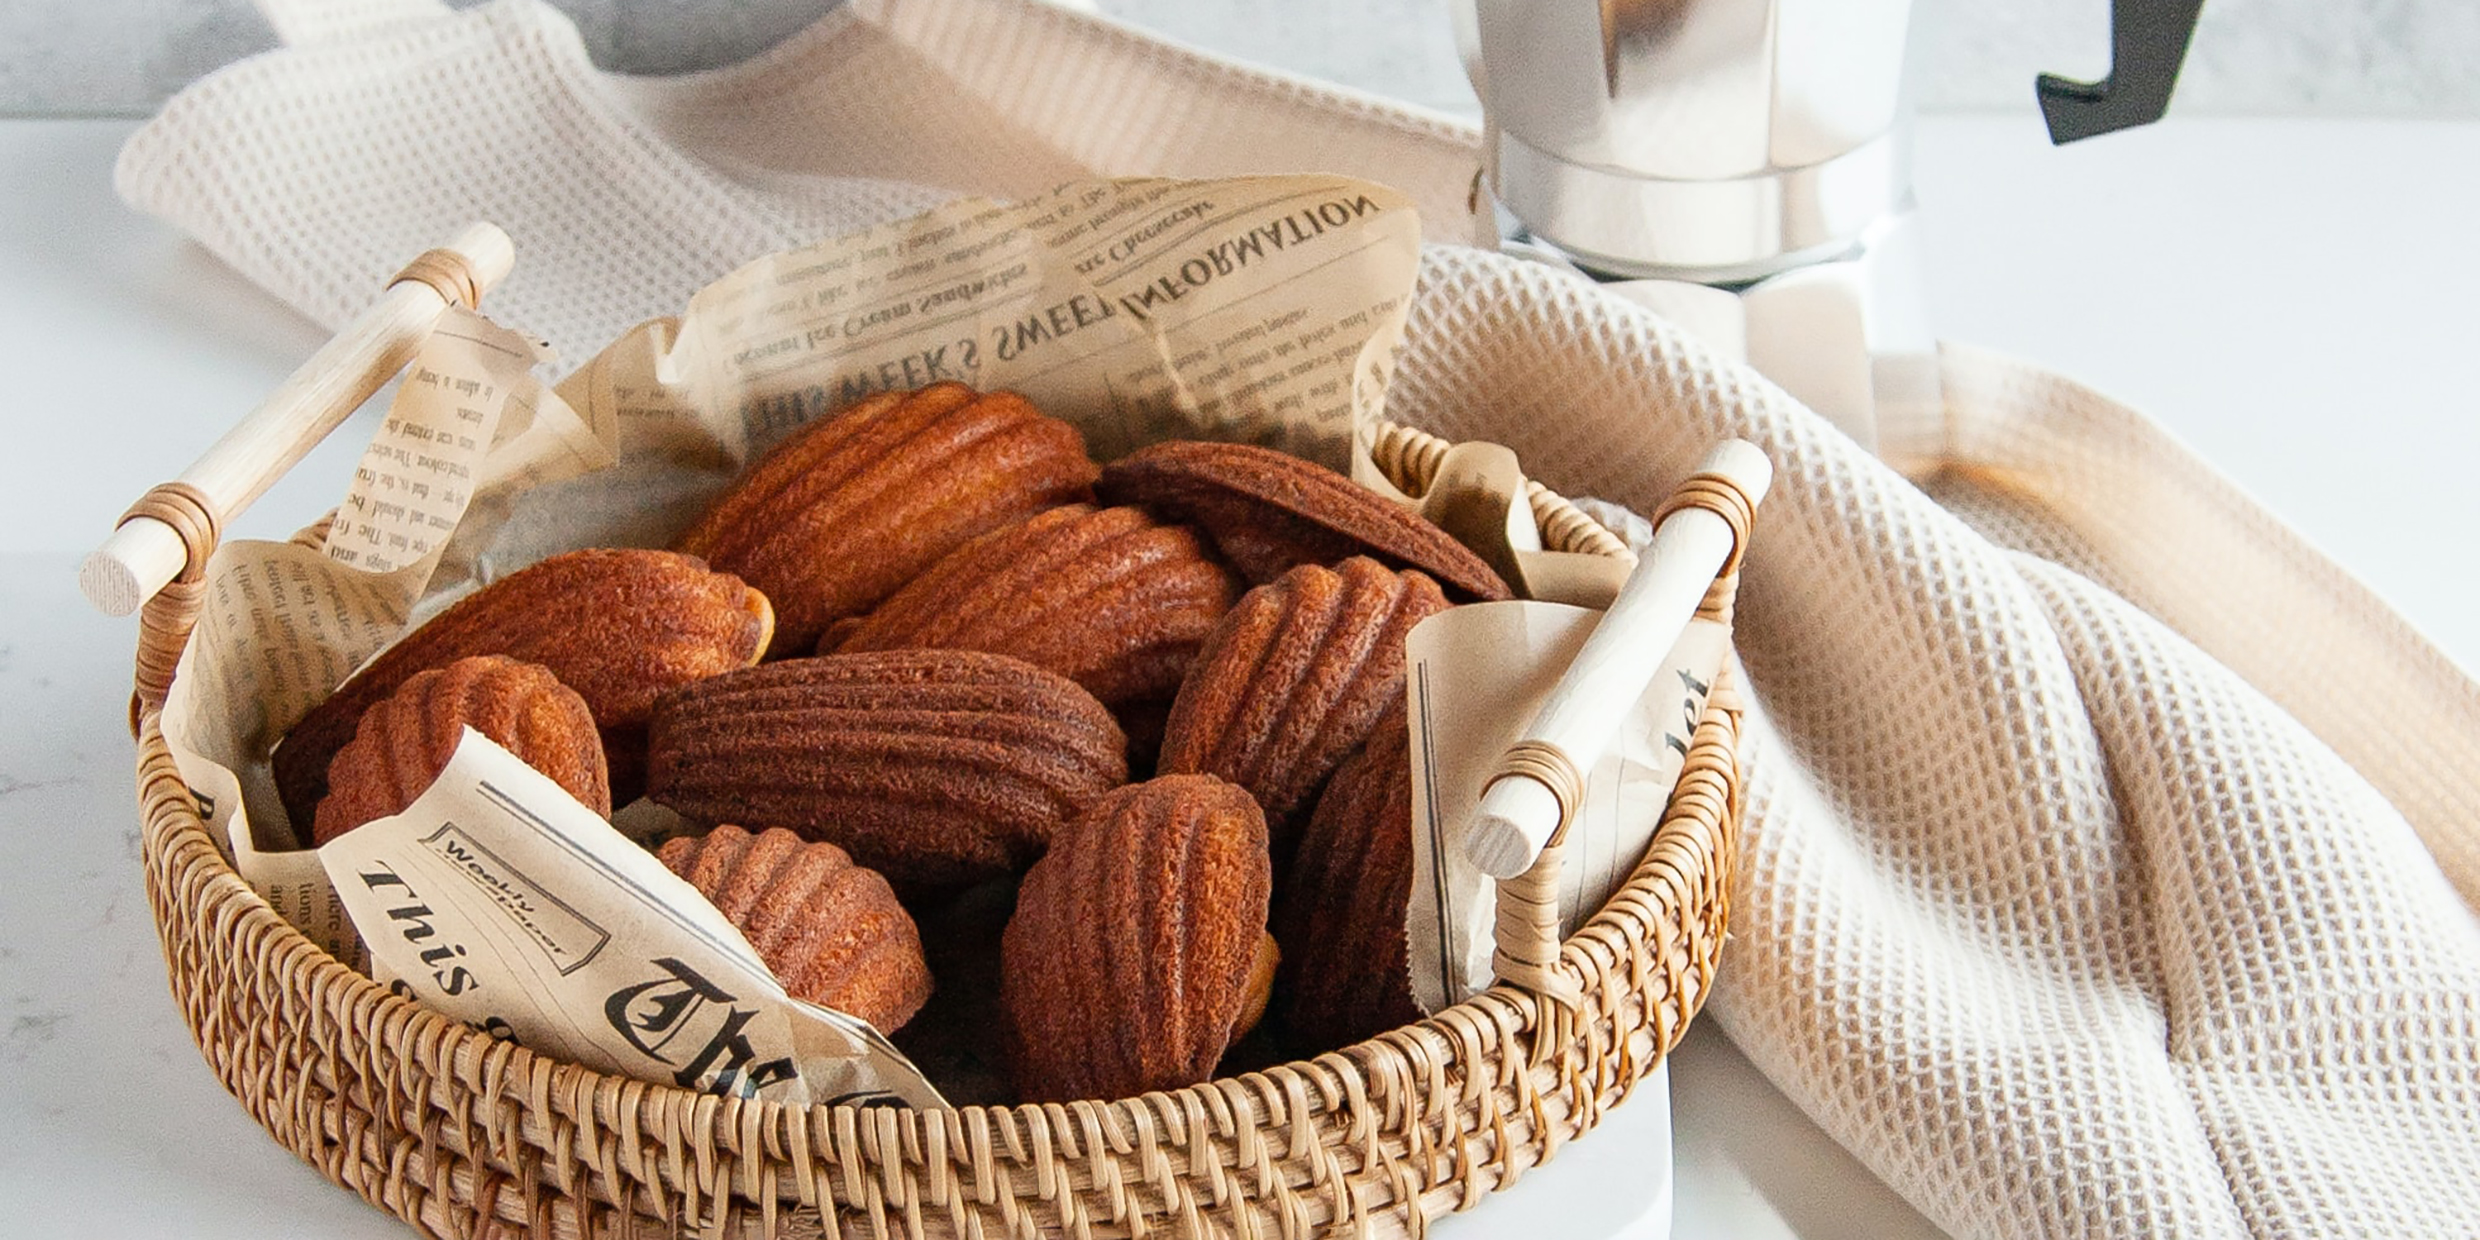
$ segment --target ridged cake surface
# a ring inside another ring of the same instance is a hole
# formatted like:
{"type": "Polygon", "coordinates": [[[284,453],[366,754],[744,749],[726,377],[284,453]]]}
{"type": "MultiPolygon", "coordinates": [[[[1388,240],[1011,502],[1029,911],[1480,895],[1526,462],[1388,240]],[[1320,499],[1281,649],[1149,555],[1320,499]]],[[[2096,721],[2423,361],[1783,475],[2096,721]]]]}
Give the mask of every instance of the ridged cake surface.
{"type": "Polygon", "coordinates": [[[481,588],[411,632],[358,671],[290,731],[273,754],[275,781],[293,823],[307,823],[325,792],[329,762],[353,736],[362,713],[417,673],[475,655],[497,654],[541,665],[584,699],[601,730],[614,800],[633,800],[642,777],[643,728],[656,698],[668,689],[757,662],[769,643],[774,618],[767,598],[732,574],[716,572],[694,557],[664,551],[596,549],[556,555],[481,588]]]}
{"type": "Polygon", "coordinates": [[[1409,743],[1404,706],[1399,698],[1363,745],[1329,780],[1291,861],[1274,914],[1274,931],[1282,952],[1283,1021],[1304,1056],[1346,1046],[1422,1018],[1410,984],[1406,922],[1412,876],[1412,796],[1409,743]]]}
{"type": "Polygon", "coordinates": [[[703,836],[669,839],[657,852],[664,864],[699,890],[745,936],[790,995],[864,1019],[883,1033],[892,1033],[910,1020],[931,995],[932,982],[918,930],[882,875],[854,864],[844,851],[829,843],[805,841],[789,830],[774,827],[754,834],[735,825],[719,825],[703,836]]]}
{"type": "Polygon", "coordinates": [[[1026,1101],[1122,1098],[1206,1081],[1237,1032],[1265,932],[1271,882],[1262,815],[1245,791],[1210,776],[1161,777],[1110,793],[1068,826],[1024,880],[1002,942],[1002,998],[1017,1089],[1026,1101]]]}
{"type": "Polygon", "coordinates": [[[882,394],[818,421],[764,454],[676,544],[750,580],[775,602],[784,652],[811,651],[829,623],[868,611],[938,560],[974,537],[1058,504],[1090,500],[1097,473],[1074,426],[1041,413],[1014,392],[980,393],[952,381],[905,393],[882,394]]]}
{"type": "Polygon", "coordinates": [[[322,845],[356,826],[401,812],[425,791],[450,759],[469,726],[548,777],[597,814],[608,816],[612,808],[603,750],[591,711],[583,699],[542,666],[500,656],[475,656],[415,674],[361,716],[353,740],[336,753],[327,770],[327,793],[314,811],[313,840],[322,845]]]}
{"type": "Polygon", "coordinates": [[[1009,654],[1073,679],[1106,705],[1171,699],[1206,635],[1237,600],[1240,584],[1186,527],[1161,525],[1138,508],[1069,505],[982,536],[947,556],[847,630],[828,632],[821,648],[851,652],[912,647],[973,649],[1009,654]]]}
{"type": "Polygon", "coordinates": [[[1392,571],[1365,557],[1351,557],[1332,569],[1304,564],[1249,592],[1210,636],[1177,696],[1167,724],[1157,769],[1164,773],[1196,772],[1215,775],[1248,789],[1264,808],[1278,861],[1285,859],[1321,784],[1369,734],[1389,705],[1404,695],[1404,640],[1416,623],[1448,606],[1436,583],[1418,571],[1392,571]]]}
{"type": "Polygon", "coordinates": [[[1332,565],[1353,555],[1369,556],[1390,567],[1423,570],[1461,601],[1511,598],[1507,585],[1478,556],[1435,525],[1336,472],[1282,452],[1253,445],[1194,441],[1172,441],[1148,446],[1103,469],[1099,492],[1109,503],[1142,505],[1168,520],[1187,522],[1204,529],[1222,556],[1253,583],[1268,583],[1299,564],[1332,565]]]}
{"type": "Polygon", "coordinates": [[[1126,781],[1125,740],[1107,709],[1071,681],[1011,657],[972,651],[908,650],[837,655],[773,663],[689,686],[665,698],[654,713],[650,737],[649,796],[696,821],[767,824],[838,844],[860,862],[898,881],[940,884],[968,882],[1026,868],[1037,857],[1058,825],[1101,794],[1126,781]]]}

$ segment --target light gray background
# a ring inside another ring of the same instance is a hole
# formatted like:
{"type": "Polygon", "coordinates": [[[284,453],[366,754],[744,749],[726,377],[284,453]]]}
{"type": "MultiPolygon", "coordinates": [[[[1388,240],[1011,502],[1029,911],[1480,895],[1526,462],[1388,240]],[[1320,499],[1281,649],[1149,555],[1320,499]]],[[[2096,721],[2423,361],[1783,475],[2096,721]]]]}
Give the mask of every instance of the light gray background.
{"type": "MultiPolygon", "coordinates": [[[[2480,116],[2480,5],[2470,0],[2208,0],[2172,111],[2181,114],[2480,116]]],[[[180,86],[228,61],[273,45],[272,34],[246,0],[0,0],[0,115],[147,115],[180,86]]],[[[1218,51],[1464,114],[1475,110],[1457,65],[1442,0],[1098,0],[1103,12],[1218,51]]],[[[1916,98],[1925,109],[1941,111],[2031,111],[2033,76],[2043,70],[2091,79],[2107,69],[2108,0],[1916,0],[1916,98]]],[[[831,6],[826,0],[552,0],[575,18],[599,63],[631,73],[668,73],[729,63],[769,46],[831,6]]]]}

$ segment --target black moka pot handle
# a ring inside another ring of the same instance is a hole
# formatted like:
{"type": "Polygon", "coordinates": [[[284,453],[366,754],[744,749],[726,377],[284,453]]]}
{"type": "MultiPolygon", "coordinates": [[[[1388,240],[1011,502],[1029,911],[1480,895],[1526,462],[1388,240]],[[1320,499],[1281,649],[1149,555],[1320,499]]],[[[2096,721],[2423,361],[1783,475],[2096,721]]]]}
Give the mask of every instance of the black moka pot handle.
{"type": "Polygon", "coordinates": [[[2053,144],[2061,144],[2155,122],[2164,114],[2186,53],[2203,0],[2112,0],[2112,61],[2110,73],[2098,82],[2080,82],[2049,74],[2040,74],[2035,87],[2053,144]]]}

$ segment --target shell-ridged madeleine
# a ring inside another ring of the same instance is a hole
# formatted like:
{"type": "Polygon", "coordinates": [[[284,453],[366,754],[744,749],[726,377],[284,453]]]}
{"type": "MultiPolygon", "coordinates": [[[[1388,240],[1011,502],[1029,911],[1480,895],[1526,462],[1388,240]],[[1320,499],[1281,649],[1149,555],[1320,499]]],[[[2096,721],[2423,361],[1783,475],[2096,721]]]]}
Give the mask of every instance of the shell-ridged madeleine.
{"type": "Polygon", "coordinates": [[[1254,445],[1172,440],[1133,452],[1104,469],[1097,489],[1107,502],[1142,505],[1167,519],[1192,523],[1204,529],[1222,556],[1253,583],[1268,583],[1299,564],[1331,565],[1353,555],[1367,555],[1390,567],[1418,569],[1430,575],[1458,600],[1503,600],[1512,596],[1507,586],[1481,558],[1441,529],[1341,474],[1279,451],[1254,445]]]}
{"type": "Polygon", "coordinates": [[[700,890],[747,939],[789,994],[861,1018],[887,1034],[905,1024],[927,1000],[933,987],[917,928],[882,875],[853,864],[847,854],[832,844],[805,841],[779,827],[754,834],[737,826],[720,825],[701,837],[666,840],[656,854],[665,865],[700,890]]]}
{"type": "Polygon", "coordinates": [[[1239,583],[1186,527],[1160,525],[1140,509],[1069,505],[982,536],[950,554],[846,630],[830,630],[820,648],[849,652],[913,647],[975,649],[1009,654],[1073,679],[1107,705],[1171,698],[1207,634],[1238,599],[1239,583]]]}
{"type": "Polygon", "coordinates": [[[1319,785],[1366,739],[1389,704],[1404,694],[1404,640],[1416,623],[1448,606],[1436,583],[1419,571],[1391,571],[1365,557],[1351,557],[1331,569],[1304,564],[1249,592],[1208,638],[1173,704],[1157,766],[1162,773],[1197,772],[1215,775],[1248,789],[1264,807],[1278,862],[1286,858],[1319,785]]]}
{"type": "Polygon", "coordinates": [[[1061,503],[1088,501],[1097,472],[1075,427],[1042,414],[1017,393],[978,393],[961,383],[944,382],[914,392],[881,394],[809,426],[762,456],[675,545],[742,576],[766,592],[776,607],[785,651],[810,651],[830,622],[868,611],[933,563],[973,537],[1061,503]]]}
{"type": "Polygon", "coordinates": [[[1013,658],[979,651],[908,650],[828,656],[770,664],[685,687],[657,705],[650,732],[649,797],[696,821],[762,823],[841,845],[858,862],[899,881],[948,885],[1021,870],[1035,859],[1058,825],[1100,794],[1126,781],[1125,740],[1107,709],[1071,681],[1013,658]]]}
{"type": "Polygon", "coordinates": [[[1412,875],[1412,792],[1406,710],[1399,697],[1364,744],[1330,779],[1292,858],[1274,914],[1274,931],[1282,952],[1283,1020],[1306,1054],[1339,1048],[1422,1018],[1410,983],[1406,921],[1412,875]]]}
{"type": "Polygon", "coordinates": [[[540,665],[498,656],[474,656],[410,676],[389,696],[362,714],[353,740],[336,753],[327,771],[328,794],[317,804],[311,832],[319,846],[362,824],[399,813],[413,803],[447,765],[468,726],[472,727],[560,785],[581,803],[607,817],[611,811],[608,776],[599,735],[587,703],[540,665]]]}
{"type": "Polygon", "coordinates": [[[715,572],[695,558],[667,551],[595,549],[556,555],[474,591],[382,652],[293,727],[273,754],[275,782],[294,823],[307,823],[325,791],[329,762],[353,736],[361,714],[417,673],[475,655],[497,654],[542,665],[585,700],[601,731],[613,798],[623,804],[635,797],[642,767],[643,727],[657,696],[674,687],[757,662],[769,643],[774,621],[767,598],[731,574],[715,572]]]}
{"type": "Polygon", "coordinates": [[[1024,880],[1002,941],[1002,1001],[1017,1087],[1025,1101],[1121,1098],[1205,1081],[1236,1034],[1265,931],[1271,882],[1262,815],[1247,792],[1209,776],[1166,776],[1109,793],[1066,827],[1024,880]]]}

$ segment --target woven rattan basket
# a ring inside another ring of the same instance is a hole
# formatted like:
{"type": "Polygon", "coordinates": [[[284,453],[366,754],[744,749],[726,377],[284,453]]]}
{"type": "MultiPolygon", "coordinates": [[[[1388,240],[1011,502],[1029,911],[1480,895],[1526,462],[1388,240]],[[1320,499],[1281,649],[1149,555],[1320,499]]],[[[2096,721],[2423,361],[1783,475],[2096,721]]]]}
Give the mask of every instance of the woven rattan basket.
{"type": "MultiPolygon", "coordinates": [[[[332,1180],[431,1235],[1038,1236],[1419,1234],[1434,1215],[1470,1206],[1584,1134],[1663,1058],[1707,996],[1724,935],[1738,809],[1738,703],[1726,680],[1717,686],[1649,855],[1603,908],[1562,945],[1541,919],[1503,914],[1497,927],[1500,985],[1427,1020],[1318,1058],[1139,1098],[936,1112],[737,1101],[591,1072],[494,1040],[386,992],[310,943],[243,883],[213,842],[158,729],[160,707],[197,611],[220,516],[212,470],[156,489],[132,513],[167,525],[185,553],[177,579],[142,610],[134,711],[147,890],[164,945],[172,990],[209,1065],[267,1131],[332,1180]]],[[[400,338],[449,299],[469,301],[492,280],[409,269],[382,304],[395,322],[348,332],[400,338]]],[[[1615,538],[1538,486],[1532,504],[1550,548],[1625,555],[1615,538]]],[[[1373,455],[1407,492],[1423,491],[1444,445],[1420,432],[1391,428],[1373,455]]],[[[1502,890],[1501,910],[1546,907],[1561,862],[1557,846],[1502,890]]],[[[1737,553],[1706,605],[1727,614],[1737,553]]],[[[320,399],[350,407],[357,384],[341,379],[320,399]]],[[[265,467],[280,473],[301,446],[291,444],[265,467]]]]}

